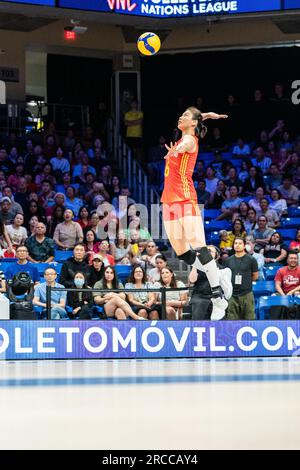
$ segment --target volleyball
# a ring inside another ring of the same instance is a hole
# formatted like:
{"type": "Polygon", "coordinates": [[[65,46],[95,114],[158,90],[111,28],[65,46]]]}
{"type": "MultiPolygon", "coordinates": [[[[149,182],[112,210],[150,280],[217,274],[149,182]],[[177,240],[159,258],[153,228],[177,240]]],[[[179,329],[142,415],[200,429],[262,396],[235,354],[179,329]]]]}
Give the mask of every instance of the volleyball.
{"type": "Polygon", "coordinates": [[[159,36],[154,33],[150,32],[145,32],[138,38],[137,45],[139,52],[144,55],[149,56],[154,55],[159,51],[161,46],[161,42],[159,36]]]}

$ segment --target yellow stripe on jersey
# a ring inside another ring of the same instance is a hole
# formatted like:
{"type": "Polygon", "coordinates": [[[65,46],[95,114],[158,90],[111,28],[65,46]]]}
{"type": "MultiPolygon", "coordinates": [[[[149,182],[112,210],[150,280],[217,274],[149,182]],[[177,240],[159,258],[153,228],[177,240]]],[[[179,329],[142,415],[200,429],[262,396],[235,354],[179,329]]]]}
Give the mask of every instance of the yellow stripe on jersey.
{"type": "Polygon", "coordinates": [[[179,173],[180,174],[183,187],[183,189],[185,197],[190,198],[190,190],[187,178],[185,172],[186,174],[186,170],[188,162],[189,157],[189,153],[184,153],[182,158],[180,166],[179,173]]]}

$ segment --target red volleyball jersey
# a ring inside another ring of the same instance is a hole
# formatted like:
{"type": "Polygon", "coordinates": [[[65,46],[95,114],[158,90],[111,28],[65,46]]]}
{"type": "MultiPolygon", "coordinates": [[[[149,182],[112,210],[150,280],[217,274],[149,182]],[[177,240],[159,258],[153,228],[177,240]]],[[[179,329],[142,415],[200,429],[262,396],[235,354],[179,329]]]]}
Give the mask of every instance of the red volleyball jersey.
{"type": "MultiPolygon", "coordinates": [[[[197,196],[192,177],[198,154],[198,138],[194,136],[196,143],[196,150],[192,153],[189,152],[179,153],[177,157],[167,157],[166,161],[164,177],[164,189],[161,198],[161,202],[166,203],[170,203],[180,201],[197,201],[197,196]]],[[[178,144],[183,140],[181,139],[176,143],[178,144]]]]}

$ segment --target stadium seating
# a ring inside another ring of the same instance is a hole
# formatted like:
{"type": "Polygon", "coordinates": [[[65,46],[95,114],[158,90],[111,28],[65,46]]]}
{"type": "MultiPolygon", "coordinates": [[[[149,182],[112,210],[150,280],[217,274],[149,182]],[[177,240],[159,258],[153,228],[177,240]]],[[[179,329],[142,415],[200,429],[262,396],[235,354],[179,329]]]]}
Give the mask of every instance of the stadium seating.
{"type": "Polygon", "coordinates": [[[268,318],[270,309],[273,306],[289,306],[290,302],[290,298],[287,296],[280,296],[274,295],[276,296],[264,296],[260,297],[258,304],[258,319],[263,320],[268,318]]]}
{"type": "Polygon", "coordinates": [[[281,266],[282,268],[282,265],[273,265],[271,266],[265,267],[264,270],[265,274],[265,278],[267,281],[274,280],[276,273],[281,266]]]}
{"type": "Polygon", "coordinates": [[[59,263],[63,263],[65,261],[69,258],[73,256],[73,251],[71,250],[64,251],[62,250],[57,250],[55,251],[55,255],[54,257],[55,261],[59,263]]]}
{"type": "Polygon", "coordinates": [[[116,265],[115,267],[118,277],[121,282],[126,282],[128,277],[130,273],[132,268],[131,265],[116,265]]]}
{"type": "Polygon", "coordinates": [[[295,240],[296,234],[296,230],[293,228],[278,228],[277,230],[282,236],[284,240],[295,240]]]}
{"type": "Polygon", "coordinates": [[[288,307],[296,304],[300,306],[300,296],[283,296],[275,295],[273,296],[264,296],[260,297],[259,302],[258,310],[259,312],[259,319],[261,320],[268,319],[269,317],[269,312],[271,307],[274,306],[284,306],[288,307]]]}
{"type": "Polygon", "coordinates": [[[288,210],[288,216],[291,217],[300,217],[300,206],[298,207],[289,207],[288,210]]]}
{"type": "Polygon", "coordinates": [[[270,294],[275,292],[275,285],[274,281],[266,280],[267,281],[262,280],[260,281],[253,282],[253,292],[255,297],[259,297],[265,295],[270,295],[270,294]]]}
{"type": "Polygon", "coordinates": [[[217,209],[204,209],[204,216],[206,221],[214,220],[215,219],[221,214],[221,210],[217,209]]]}
{"type": "MultiPolygon", "coordinates": [[[[295,229],[300,227],[300,218],[298,217],[293,217],[295,218],[286,217],[288,218],[283,218],[281,221],[281,227],[284,229],[288,229],[293,228],[295,229]]],[[[295,231],[294,232],[295,234],[295,231]]]]}

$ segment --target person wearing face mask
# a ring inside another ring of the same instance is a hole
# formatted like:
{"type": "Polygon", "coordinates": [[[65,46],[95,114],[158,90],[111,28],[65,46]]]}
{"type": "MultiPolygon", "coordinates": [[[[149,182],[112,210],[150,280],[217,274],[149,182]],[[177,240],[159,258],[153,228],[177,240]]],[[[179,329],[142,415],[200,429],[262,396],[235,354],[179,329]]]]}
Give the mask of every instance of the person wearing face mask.
{"type": "Polygon", "coordinates": [[[255,245],[255,241],[252,235],[248,235],[247,237],[246,235],[246,240],[245,251],[250,255],[257,261],[258,269],[258,280],[265,280],[264,269],[265,261],[264,256],[260,253],[256,253],[254,250],[255,245]]]}
{"type": "Polygon", "coordinates": [[[92,306],[93,304],[93,298],[92,291],[88,292],[84,291],[83,293],[81,289],[85,289],[88,288],[86,280],[85,274],[81,272],[77,272],[74,277],[73,286],[71,287],[76,288],[76,291],[68,291],[67,297],[68,315],[71,320],[77,317],[82,320],[87,320],[92,318],[93,312],[92,306]]]}

